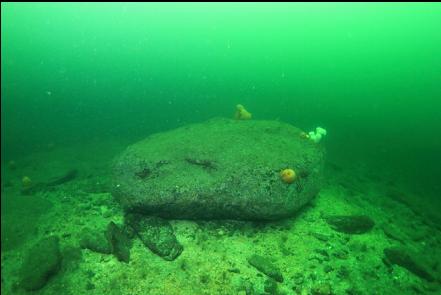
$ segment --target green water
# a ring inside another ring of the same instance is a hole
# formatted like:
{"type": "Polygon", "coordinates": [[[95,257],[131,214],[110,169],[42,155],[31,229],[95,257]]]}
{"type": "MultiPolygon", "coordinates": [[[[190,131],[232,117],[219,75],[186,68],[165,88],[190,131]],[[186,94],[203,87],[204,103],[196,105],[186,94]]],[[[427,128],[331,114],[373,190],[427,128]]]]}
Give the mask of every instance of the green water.
{"type": "MultiPolygon", "coordinates": [[[[90,182],[106,182],[108,164],[124,147],[153,133],[218,117],[233,117],[236,104],[241,103],[253,114],[253,120],[281,120],[309,132],[319,125],[327,129],[328,134],[322,143],[327,151],[327,163],[341,173],[343,179],[354,181],[366,170],[370,183],[395,184],[394,189],[405,193],[405,203],[436,224],[441,218],[441,25],[441,3],[242,3],[238,4],[214,3],[113,3],[103,4],[1,3],[1,124],[2,206],[2,228],[18,220],[27,228],[30,223],[20,217],[20,203],[27,203],[24,210],[35,227],[18,239],[11,230],[5,236],[13,241],[5,255],[2,247],[2,291],[20,293],[20,288],[11,287],[18,253],[42,233],[36,220],[55,217],[44,217],[55,210],[60,199],[48,197],[54,206],[47,206],[45,196],[34,196],[45,206],[30,210],[29,199],[19,194],[23,176],[44,180],[64,172],[65,167],[76,166],[82,176],[93,175],[90,182]],[[13,213],[8,214],[8,203],[13,213]]],[[[205,291],[172,291],[168,294],[224,294],[212,285],[231,285],[217,278],[201,283],[191,275],[185,279],[190,285],[197,280],[205,291]]],[[[126,277],[114,279],[129,285],[141,278],[127,269],[126,277]]],[[[385,280],[382,294],[393,294],[403,290],[385,280]]],[[[94,289],[68,292],[102,292],[99,277],[94,277],[94,289]]],[[[59,291],[56,281],[42,289],[42,294],[59,291]]],[[[84,185],[81,181],[62,194],[72,195],[84,185]]],[[[71,286],[76,282],[75,276],[57,279],[71,286]]],[[[361,283],[356,294],[373,294],[361,283]]],[[[436,252],[440,244],[422,240],[428,247],[436,252]]],[[[411,276],[403,286],[423,284],[411,276]]],[[[136,290],[122,289],[120,294],[138,294],[136,290]]],[[[151,285],[164,279],[152,276],[151,285]]],[[[150,294],[167,294],[154,288],[150,294]]],[[[385,211],[394,220],[398,213],[385,211]]],[[[421,292],[433,292],[430,288],[421,288],[421,292]]],[[[434,271],[441,271],[441,266],[434,265],[434,271]]],[[[71,230],[73,245],[76,231],[71,230]]],[[[333,280],[336,290],[342,290],[333,280]]]]}

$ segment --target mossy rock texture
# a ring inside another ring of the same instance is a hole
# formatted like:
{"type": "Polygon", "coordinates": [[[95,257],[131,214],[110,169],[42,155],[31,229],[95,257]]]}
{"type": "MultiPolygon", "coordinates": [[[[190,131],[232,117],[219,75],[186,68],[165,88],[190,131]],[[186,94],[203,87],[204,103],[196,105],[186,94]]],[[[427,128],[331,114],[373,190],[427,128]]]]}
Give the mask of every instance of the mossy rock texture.
{"type": "Polygon", "coordinates": [[[302,136],[302,130],[285,123],[277,121],[240,121],[218,118],[204,123],[188,125],[168,132],[158,133],[128,147],[115,161],[113,172],[113,193],[126,211],[159,216],[164,218],[181,219],[225,219],[248,220],[277,220],[291,216],[315,196],[320,189],[324,158],[324,151],[321,145],[315,143],[302,136]],[[295,169],[297,179],[289,185],[280,178],[280,171],[287,168],[295,169]]]}

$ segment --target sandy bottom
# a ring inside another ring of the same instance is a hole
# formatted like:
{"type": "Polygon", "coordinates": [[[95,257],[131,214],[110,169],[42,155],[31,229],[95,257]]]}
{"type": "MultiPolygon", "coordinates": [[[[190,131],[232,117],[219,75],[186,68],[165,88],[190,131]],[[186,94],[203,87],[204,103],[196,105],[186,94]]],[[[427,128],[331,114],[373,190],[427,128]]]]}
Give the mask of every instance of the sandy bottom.
{"type": "Polygon", "coordinates": [[[113,157],[123,149],[126,143],[92,143],[79,147],[56,147],[15,160],[14,170],[6,163],[2,165],[1,258],[1,290],[3,294],[28,294],[17,286],[19,271],[24,257],[31,245],[41,238],[53,235],[60,237],[63,260],[61,271],[51,278],[45,286],[34,294],[266,294],[440,294],[440,281],[430,282],[397,265],[387,266],[383,261],[385,247],[404,246],[424,255],[433,265],[427,266],[440,276],[441,264],[441,230],[436,226],[438,217],[426,213],[417,196],[405,190],[398,184],[366,167],[345,167],[329,163],[326,170],[327,181],[319,195],[295,217],[282,221],[264,224],[245,222],[219,221],[215,222],[171,221],[178,240],[184,247],[183,253],[174,261],[165,261],[151,252],[138,239],[134,239],[129,264],[120,262],[113,256],[80,249],[79,242],[83,230],[87,228],[104,230],[110,221],[121,224],[124,214],[109,192],[109,168],[113,157]],[[367,215],[375,221],[375,227],[367,233],[354,235],[337,232],[328,225],[324,217],[335,214],[344,215],[367,215]],[[47,191],[25,196],[20,193],[22,176],[28,176],[34,182],[47,180],[72,168],[78,169],[79,174],[76,179],[47,191]],[[283,274],[284,283],[277,283],[277,290],[264,289],[268,277],[249,264],[246,260],[254,253],[270,258],[283,274]]]}

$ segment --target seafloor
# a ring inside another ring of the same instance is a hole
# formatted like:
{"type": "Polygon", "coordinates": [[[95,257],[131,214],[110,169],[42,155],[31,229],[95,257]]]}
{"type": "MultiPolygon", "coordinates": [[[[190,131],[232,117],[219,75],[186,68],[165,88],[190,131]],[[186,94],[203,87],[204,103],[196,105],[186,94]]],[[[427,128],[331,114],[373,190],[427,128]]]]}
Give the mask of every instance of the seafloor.
{"type": "Polygon", "coordinates": [[[245,294],[440,294],[441,252],[441,227],[435,218],[426,213],[415,195],[396,182],[391,181],[390,172],[377,170],[358,163],[351,165],[327,162],[325,174],[326,181],[319,195],[295,217],[278,222],[264,223],[221,221],[171,221],[177,238],[185,249],[175,261],[167,261],[154,254],[137,239],[133,240],[130,263],[119,262],[115,256],[97,253],[78,246],[85,229],[104,230],[110,221],[122,225],[123,213],[110,194],[110,165],[113,158],[124,149],[128,142],[98,142],[66,147],[51,144],[25,157],[14,160],[14,164],[2,163],[1,226],[2,253],[1,294],[245,294]],[[49,236],[59,236],[62,259],[61,268],[40,290],[29,292],[20,287],[21,268],[25,258],[36,241],[49,236]],[[326,221],[329,215],[367,215],[376,223],[372,229],[362,234],[349,234],[336,231],[326,221]],[[45,181],[74,168],[80,172],[75,179],[31,194],[22,194],[22,177],[27,176],[34,182],[45,181]],[[250,264],[247,260],[255,254],[268,258],[283,277],[283,282],[276,282],[250,264]],[[386,259],[384,249],[404,249],[402,256],[391,262],[386,259]]]}

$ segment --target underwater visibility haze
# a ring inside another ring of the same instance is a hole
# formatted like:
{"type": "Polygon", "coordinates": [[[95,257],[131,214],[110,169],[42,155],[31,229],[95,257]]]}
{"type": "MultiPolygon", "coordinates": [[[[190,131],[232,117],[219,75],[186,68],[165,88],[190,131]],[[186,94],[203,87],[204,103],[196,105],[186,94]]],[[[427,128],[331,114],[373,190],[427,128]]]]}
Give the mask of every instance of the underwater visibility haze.
{"type": "Polygon", "coordinates": [[[441,294],[441,3],[1,3],[1,292],[12,294],[441,294]]]}

